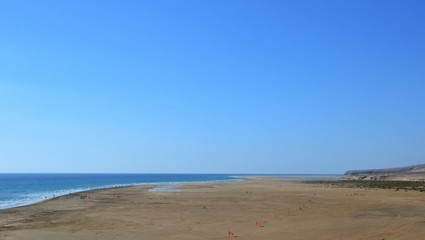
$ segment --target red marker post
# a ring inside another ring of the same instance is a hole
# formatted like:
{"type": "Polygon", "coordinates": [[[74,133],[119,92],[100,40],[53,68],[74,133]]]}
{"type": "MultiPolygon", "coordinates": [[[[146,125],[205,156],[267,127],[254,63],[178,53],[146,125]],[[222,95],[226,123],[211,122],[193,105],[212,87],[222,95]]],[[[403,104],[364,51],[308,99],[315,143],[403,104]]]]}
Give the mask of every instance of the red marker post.
{"type": "Polygon", "coordinates": [[[228,233],[228,237],[237,237],[233,232],[229,230],[228,233]]]}

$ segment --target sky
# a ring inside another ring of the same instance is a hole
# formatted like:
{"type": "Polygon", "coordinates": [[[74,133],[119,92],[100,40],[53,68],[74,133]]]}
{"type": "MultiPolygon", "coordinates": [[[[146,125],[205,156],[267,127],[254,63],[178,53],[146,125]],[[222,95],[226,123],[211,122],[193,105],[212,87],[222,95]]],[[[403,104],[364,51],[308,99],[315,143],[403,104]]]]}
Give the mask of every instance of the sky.
{"type": "Polygon", "coordinates": [[[346,170],[394,167],[425,163],[425,1],[396,1],[383,0],[311,1],[194,0],[108,1],[100,0],[46,1],[0,0],[0,173],[32,172],[43,173],[279,173],[343,174],[346,170]]]}

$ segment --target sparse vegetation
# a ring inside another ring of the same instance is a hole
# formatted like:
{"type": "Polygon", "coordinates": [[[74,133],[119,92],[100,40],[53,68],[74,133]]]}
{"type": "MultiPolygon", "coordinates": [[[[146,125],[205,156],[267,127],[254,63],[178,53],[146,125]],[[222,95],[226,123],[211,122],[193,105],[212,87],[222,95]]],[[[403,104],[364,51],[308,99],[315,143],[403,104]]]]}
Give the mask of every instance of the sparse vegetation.
{"type": "Polygon", "coordinates": [[[425,182],[421,181],[385,181],[363,180],[348,180],[326,181],[318,180],[316,181],[304,181],[304,183],[313,184],[318,184],[325,185],[331,187],[354,188],[382,189],[394,189],[395,191],[404,190],[411,190],[416,191],[425,192],[425,182]]]}

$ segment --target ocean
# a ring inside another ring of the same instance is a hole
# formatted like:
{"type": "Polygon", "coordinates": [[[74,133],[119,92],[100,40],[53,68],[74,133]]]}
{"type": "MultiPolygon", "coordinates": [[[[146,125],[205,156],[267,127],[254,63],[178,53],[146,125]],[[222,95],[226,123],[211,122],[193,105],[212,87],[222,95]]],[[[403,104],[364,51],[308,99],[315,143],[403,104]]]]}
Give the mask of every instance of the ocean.
{"type": "Polygon", "coordinates": [[[241,179],[233,175],[223,174],[0,174],[0,209],[22,206],[58,196],[81,191],[119,186],[141,185],[156,184],[161,186],[157,190],[174,191],[171,183],[188,182],[223,181],[237,180],[241,179]]]}

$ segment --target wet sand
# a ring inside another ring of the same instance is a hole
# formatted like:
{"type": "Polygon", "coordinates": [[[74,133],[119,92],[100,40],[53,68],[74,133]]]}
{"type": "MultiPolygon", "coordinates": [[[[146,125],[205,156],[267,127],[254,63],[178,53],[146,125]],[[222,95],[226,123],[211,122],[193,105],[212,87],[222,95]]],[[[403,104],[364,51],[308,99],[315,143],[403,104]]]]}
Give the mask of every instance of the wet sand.
{"type": "Polygon", "coordinates": [[[317,185],[290,182],[286,180],[269,178],[237,182],[218,182],[183,184],[180,192],[147,192],[150,187],[144,186],[98,190],[64,196],[33,205],[0,211],[0,239],[128,239],[229,239],[228,231],[232,231],[239,239],[381,239],[421,239],[425,234],[425,193],[416,191],[405,191],[341,188],[333,188],[317,185]],[[85,194],[91,199],[81,199],[80,196],[85,194]]]}

